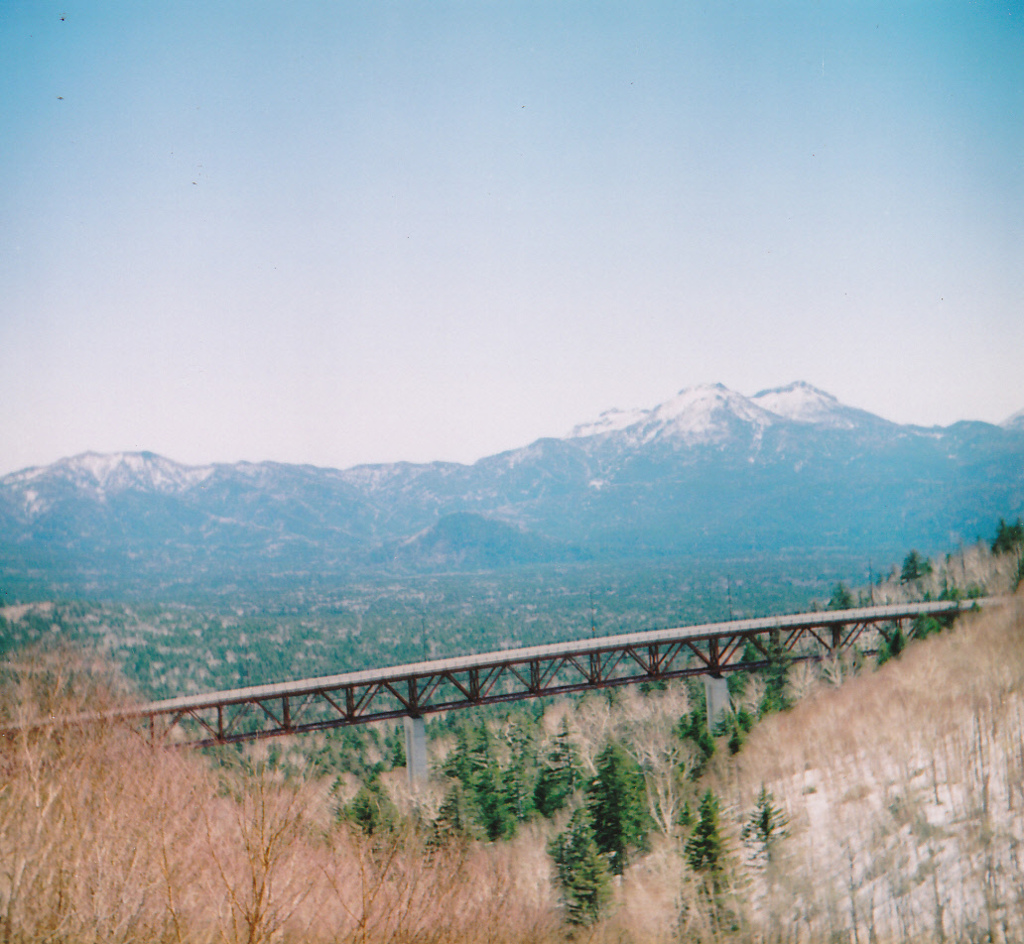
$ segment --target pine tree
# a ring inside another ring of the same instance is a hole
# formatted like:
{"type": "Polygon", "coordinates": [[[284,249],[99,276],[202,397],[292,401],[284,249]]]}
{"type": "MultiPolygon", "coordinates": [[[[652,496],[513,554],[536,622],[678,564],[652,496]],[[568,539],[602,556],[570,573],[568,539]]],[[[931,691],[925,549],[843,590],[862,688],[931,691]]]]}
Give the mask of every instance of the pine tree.
{"type": "Polygon", "coordinates": [[[706,699],[703,685],[694,685],[690,687],[691,702],[694,706],[692,712],[682,715],[676,729],[677,733],[681,740],[689,740],[697,749],[699,754],[690,772],[691,779],[696,780],[701,777],[708,762],[715,752],[716,746],[707,724],[706,699]]]}
{"type": "Polygon", "coordinates": [[[642,769],[618,744],[610,743],[599,755],[596,762],[597,774],[586,787],[587,805],[598,849],[607,856],[613,873],[621,875],[626,865],[628,848],[644,848],[649,826],[649,819],[646,808],[646,790],[642,769]]]}
{"type": "Polygon", "coordinates": [[[471,730],[469,725],[462,723],[455,730],[456,743],[445,759],[442,768],[446,776],[456,779],[466,788],[472,788],[475,770],[471,739],[471,730]]]}
{"type": "Polygon", "coordinates": [[[605,904],[610,896],[610,881],[606,859],[599,851],[586,808],[577,808],[565,831],[557,836],[549,845],[548,850],[554,862],[567,922],[573,925],[591,925],[597,921],[605,904]]]}

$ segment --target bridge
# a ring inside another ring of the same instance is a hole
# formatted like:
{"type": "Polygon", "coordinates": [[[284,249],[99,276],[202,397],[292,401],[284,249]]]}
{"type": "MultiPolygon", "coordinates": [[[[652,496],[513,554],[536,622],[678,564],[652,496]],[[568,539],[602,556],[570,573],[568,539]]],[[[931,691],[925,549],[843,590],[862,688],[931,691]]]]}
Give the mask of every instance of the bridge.
{"type": "MultiPolygon", "coordinates": [[[[970,609],[1001,604],[1000,597],[975,600],[910,603],[729,621],[601,637],[463,656],[174,698],[104,712],[39,722],[33,726],[128,721],[145,726],[153,742],[205,746],[317,731],[387,719],[405,719],[410,778],[426,775],[425,714],[639,683],[704,676],[710,724],[728,705],[727,674],[764,668],[782,654],[793,661],[829,659],[857,645],[870,654],[899,630],[908,638],[913,635],[913,621],[921,616],[950,617],[970,609]]],[[[0,731],[10,737],[14,728],[0,731]]]]}

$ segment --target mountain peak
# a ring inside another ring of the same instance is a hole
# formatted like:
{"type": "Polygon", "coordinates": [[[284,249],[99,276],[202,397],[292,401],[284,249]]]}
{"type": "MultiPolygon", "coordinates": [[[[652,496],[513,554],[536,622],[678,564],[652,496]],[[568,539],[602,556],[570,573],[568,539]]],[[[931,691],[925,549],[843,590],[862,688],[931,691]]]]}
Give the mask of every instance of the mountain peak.
{"type": "Polygon", "coordinates": [[[870,419],[877,421],[871,414],[844,405],[832,395],[803,381],[797,381],[785,386],[761,391],[751,398],[752,402],[776,415],[795,422],[831,428],[851,429],[870,419]]]}
{"type": "Polygon", "coordinates": [[[772,423],[776,418],[760,406],[720,383],[697,385],[680,390],[676,395],[651,409],[611,410],[604,412],[597,421],[575,427],[569,438],[581,438],[619,432],[633,442],[649,442],[662,439],[680,441],[689,445],[722,441],[730,436],[737,424],[760,429],[772,423]]]}
{"type": "MultiPolygon", "coordinates": [[[[722,442],[743,426],[757,434],[765,428],[782,421],[833,429],[853,429],[861,426],[887,422],[869,413],[846,406],[830,394],[804,381],[796,381],[785,386],[763,390],[749,398],[719,383],[697,385],[680,390],[675,396],[650,409],[607,410],[595,421],[576,426],[568,437],[574,439],[618,433],[636,442],[647,442],[668,437],[689,444],[722,442]]],[[[1024,425],[1023,417],[1018,422],[1024,425]]]]}

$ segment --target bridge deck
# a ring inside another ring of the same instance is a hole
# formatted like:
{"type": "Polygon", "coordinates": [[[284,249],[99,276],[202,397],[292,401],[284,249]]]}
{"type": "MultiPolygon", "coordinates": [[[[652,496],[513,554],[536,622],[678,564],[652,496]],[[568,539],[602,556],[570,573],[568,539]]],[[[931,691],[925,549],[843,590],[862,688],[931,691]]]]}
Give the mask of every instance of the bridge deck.
{"type": "Polygon", "coordinates": [[[196,744],[221,743],[331,728],[344,725],[639,682],[755,669],[767,665],[772,644],[796,658],[822,658],[853,646],[869,628],[888,638],[891,628],[922,615],[949,615],[1004,602],[999,597],[976,600],[899,604],[728,621],[609,636],[491,652],[173,698],[101,713],[52,720],[44,723],[91,723],[135,718],[147,720],[155,737],[160,720],[165,724],[160,736],[196,744]],[[744,657],[749,642],[759,655],[752,661],[744,657]]]}

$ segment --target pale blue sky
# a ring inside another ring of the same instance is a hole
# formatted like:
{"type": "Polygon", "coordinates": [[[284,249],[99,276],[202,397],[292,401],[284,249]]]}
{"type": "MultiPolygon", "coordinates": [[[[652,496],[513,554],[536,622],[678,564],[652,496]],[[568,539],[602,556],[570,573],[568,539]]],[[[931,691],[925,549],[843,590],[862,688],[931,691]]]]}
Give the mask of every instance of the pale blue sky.
{"type": "Polygon", "coordinates": [[[566,431],[609,407],[648,407],[690,384],[719,381],[746,394],[801,378],[890,419],[931,425],[972,418],[998,422],[1024,404],[1024,2],[540,3],[146,2],[3,0],[0,23],[0,473],[83,451],[152,450],[186,463],[272,459],[345,467],[362,461],[468,460],[566,431]]]}

